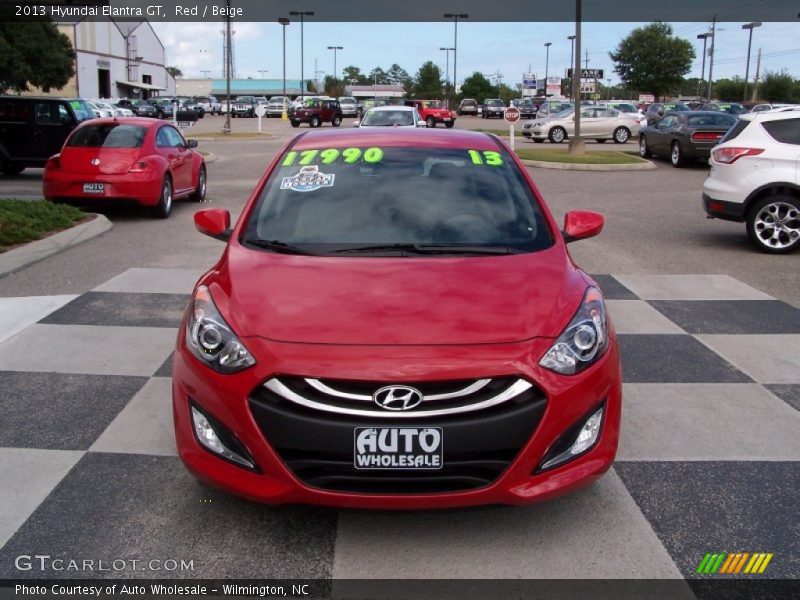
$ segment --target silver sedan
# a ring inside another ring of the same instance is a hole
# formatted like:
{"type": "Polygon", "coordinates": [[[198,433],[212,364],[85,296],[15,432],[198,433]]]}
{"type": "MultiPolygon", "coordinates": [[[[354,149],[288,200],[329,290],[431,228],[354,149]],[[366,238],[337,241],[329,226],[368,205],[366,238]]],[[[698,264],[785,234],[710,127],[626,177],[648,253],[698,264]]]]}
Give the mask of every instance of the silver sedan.
{"type": "MultiPolygon", "coordinates": [[[[619,144],[624,144],[633,136],[638,136],[640,126],[637,120],[615,109],[601,107],[585,106],[581,108],[581,137],[602,142],[610,139],[619,144]]],[[[529,138],[540,143],[548,139],[554,143],[562,143],[574,134],[574,109],[570,108],[543,120],[537,119],[527,121],[523,127],[523,137],[529,138]]]]}

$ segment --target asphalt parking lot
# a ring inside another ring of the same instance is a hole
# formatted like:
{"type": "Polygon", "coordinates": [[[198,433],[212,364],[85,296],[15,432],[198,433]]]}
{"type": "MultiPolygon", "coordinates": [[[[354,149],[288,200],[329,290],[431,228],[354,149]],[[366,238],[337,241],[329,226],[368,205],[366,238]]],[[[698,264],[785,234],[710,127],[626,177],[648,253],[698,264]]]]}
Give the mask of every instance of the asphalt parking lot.
{"type": "MultiPolygon", "coordinates": [[[[800,578],[800,526],[797,519],[800,453],[800,287],[797,256],[766,256],[751,249],[742,225],[705,219],[698,199],[707,168],[699,164],[678,170],[661,161],[653,171],[627,172],[530,171],[557,218],[574,208],[603,212],[607,223],[601,236],[569,246],[576,263],[598,278],[620,335],[624,382],[623,432],[617,465],[597,484],[557,500],[523,508],[496,507],[444,512],[387,513],[259,506],[197,484],[179,462],[172,442],[169,367],[176,326],[195,279],[217,259],[224,245],[194,231],[191,215],[201,207],[227,208],[236,216],[279,145],[296,131],[283,121],[264,119],[260,137],[254,119],[232,119],[234,133],[254,135],[223,140],[217,135],[224,117],[206,117],[186,135],[201,137],[200,148],[216,156],[208,165],[208,203],[177,202],[169,220],[155,220],[133,209],[108,210],[112,231],[0,280],[0,431],[0,500],[5,508],[0,519],[0,577],[65,577],[70,573],[17,571],[13,557],[38,551],[61,557],[194,559],[194,571],[135,573],[142,577],[565,578],[569,577],[669,579],[691,576],[707,552],[772,552],[771,577],[800,578]]],[[[0,179],[0,196],[37,197],[42,170],[31,169],[17,177],[0,179]]],[[[459,118],[457,128],[504,129],[502,122],[459,118]]]]}

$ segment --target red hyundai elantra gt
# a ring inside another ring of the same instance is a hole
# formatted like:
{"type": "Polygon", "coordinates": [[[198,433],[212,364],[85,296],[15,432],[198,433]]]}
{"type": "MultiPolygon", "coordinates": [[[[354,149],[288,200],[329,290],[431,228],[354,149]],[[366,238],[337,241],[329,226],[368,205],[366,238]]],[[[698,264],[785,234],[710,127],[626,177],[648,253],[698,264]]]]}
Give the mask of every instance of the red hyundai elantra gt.
{"type": "Polygon", "coordinates": [[[268,503],[311,503],[346,507],[412,509],[488,504],[520,504],[551,497],[594,481],[610,467],[617,449],[621,406],[621,373],[616,339],[597,284],[571,261],[565,243],[599,234],[604,219],[594,212],[568,212],[561,232],[521,163],[499,138],[474,131],[391,130],[313,131],[291,139],[271,162],[233,229],[227,210],[205,210],[194,215],[199,231],[228,242],[220,261],[198,281],[179,333],[173,373],[173,402],[177,444],[182,460],[197,477],[239,495],[268,503]]]}

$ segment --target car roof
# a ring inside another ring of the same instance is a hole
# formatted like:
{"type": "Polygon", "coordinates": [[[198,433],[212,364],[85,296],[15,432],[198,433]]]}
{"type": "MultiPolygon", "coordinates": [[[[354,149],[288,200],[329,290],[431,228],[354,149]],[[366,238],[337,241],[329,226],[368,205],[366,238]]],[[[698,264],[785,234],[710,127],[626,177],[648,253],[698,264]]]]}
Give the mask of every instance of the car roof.
{"type": "Polygon", "coordinates": [[[161,124],[172,124],[168,122],[144,117],[125,117],[111,118],[105,117],[101,118],[91,119],[83,122],[81,126],[86,123],[97,124],[113,124],[111,123],[137,125],[145,127],[154,127],[161,124]]]}
{"type": "Polygon", "coordinates": [[[401,111],[412,112],[416,110],[416,108],[412,106],[398,105],[389,105],[385,106],[378,106],[370,108],[369,111],[381,112],[384,111],[401,111]]]}
{"type": "Polygon", "coordinates": [[[326,144],[334,146],[384,146],[422,148],[457,148],[483,150],[498,150],[499,146],[494,136],[486,133],[464,130],[458,130],[403,128],[374,128],[346,130],[331,129],[316,130],[301,134],[295,138],[294,150],[317,148],[326,144]],[[392,129],[388,133],[385,129],[392,129]]]}
{"type": "Polygon", "coordinates": [[[796,119],[800,118],[796,111],[778,111],[773,110],[754,113],[751,112],[738,115],[738,118],[749,121],[770,121],[792,119],[796,119]]]}

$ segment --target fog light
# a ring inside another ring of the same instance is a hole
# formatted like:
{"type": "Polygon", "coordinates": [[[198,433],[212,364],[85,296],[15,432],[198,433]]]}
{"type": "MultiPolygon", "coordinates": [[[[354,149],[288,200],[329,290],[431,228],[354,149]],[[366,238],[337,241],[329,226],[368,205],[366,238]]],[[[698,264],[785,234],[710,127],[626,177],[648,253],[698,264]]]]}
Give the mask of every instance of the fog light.
{"type": "Polygon", "coordinates": [[[575,436],[574,429],[569,433],[572,435],[565,436],[555,444],[546,457],[539,470],[544,470],[558,465],[586,452],[593,447],[599,436],[604,412],[604,408],[600,408],[591,415],[582,425],[575,436]]]}
{"type": "Polygon", "coordinates": [[[255,466],[253,462],[231,450],[223,443],[214,427],[206,416],[193,405],[191,411],[194,429],[198,442],[208,450],[230,461],[248,468],[255,470],[255,466]]]}

